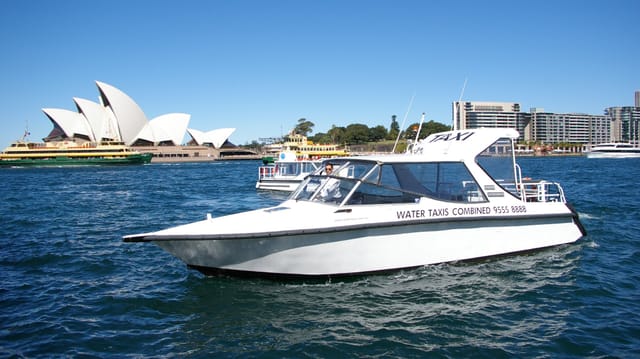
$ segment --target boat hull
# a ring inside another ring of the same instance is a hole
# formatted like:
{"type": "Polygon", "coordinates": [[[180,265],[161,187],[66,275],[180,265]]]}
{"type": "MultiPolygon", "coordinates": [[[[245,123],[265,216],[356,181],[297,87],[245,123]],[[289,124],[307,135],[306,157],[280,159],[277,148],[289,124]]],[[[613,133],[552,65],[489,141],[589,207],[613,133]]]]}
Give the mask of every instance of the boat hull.
{"type": "Polygon", "coordinates": [[[587,158],[640,158],[640,152],[590,152],[586,154],[587,158]]]}
{"type": "Polygon", "coordinates": [[[104,165],[126,165],[145,164],[150,162],[152,158],[152,154],[148,153],[140,153],[138,154],[131,154],[124,157],[107,157],[85,158],[56,157],[48,158],[33,158],[11,159],[4,159],[0,160],[0,166],[9,167],[41,167],[46,166],[50,167],[69,166],[81,166],[104,165]]]}
{"type": "Polygon", "coordinates": [[[431,221],[400,225],[358,226],[315,231],[309,230],[271,236],[267,234],[241,238],[209,238],[203,237],[194,239],[160,238],[150,240],[168,252],[184,261],[188,266],[207,274],[217,273],[269,277],[339,277],[410,268],[439,263],[474,259],[533,250],[574,242],[584,235],[576,217],[571,214],[551,216],[523,216],[516,218],[474,219],[450,221],[431,221]]]}

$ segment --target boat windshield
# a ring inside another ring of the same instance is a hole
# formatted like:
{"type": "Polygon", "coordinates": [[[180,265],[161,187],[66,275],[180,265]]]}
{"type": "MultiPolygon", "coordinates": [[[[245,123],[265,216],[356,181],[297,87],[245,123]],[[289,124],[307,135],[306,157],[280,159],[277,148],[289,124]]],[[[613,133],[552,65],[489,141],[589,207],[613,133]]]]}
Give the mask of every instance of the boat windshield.
{"type": "Polygon", "coordinates": [[[389,163],[381,163],[369,160],[349,160],[341,159],[332,161],[334,168],[331,174],[325,174],[324,166],[308,177],[293,194],[291,198],[296,200],[317,201],[348,205],[367,204],[400,203],[417,203],[423,198],[430,198],[443,201],[460,202],[485,202],[486,198],[466,167],[462,162],[423,162],[409,163],[405,162],[389,163]]]}

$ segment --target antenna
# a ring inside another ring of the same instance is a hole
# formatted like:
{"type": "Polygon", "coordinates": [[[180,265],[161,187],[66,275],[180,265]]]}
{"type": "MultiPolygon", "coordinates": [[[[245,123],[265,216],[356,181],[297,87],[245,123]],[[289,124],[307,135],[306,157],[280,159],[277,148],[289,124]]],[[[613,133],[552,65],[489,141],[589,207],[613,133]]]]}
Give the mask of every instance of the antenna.
{"type": "Polygon", "coordinates": [[[457,130],[456,121],[456,117],[460,116],[459,115],[459,111],[460,103],[464,93],[466,86],[468,78],[466,76],[465,78],[461,92],[458,100],[456,103],[456,110],[454,114],[454,116],[452,120],[452,130],[457,130]]]}
{"type": "Polygon", "coordinates": [[[402,129],[404,128],[406,120],[412,106],[413,101],[415,97],[415,91],[411,98],[401,126],[393,147],[392,152],[393,153],[395,153],[395,150],[397,146],[400,136],[401,132],[402,134],[402,129]]]}
{"type": "Polygon", "coordinates": [[[421,116],[421,118],[418,129],[416,135],[414,143],[417,143],[419,138],[419,134],[420,134],[423,123],[425,119],[425,113],[423,112],[421,116]]]}
{"type": "Polygon", "coordinates": [[[463,96],[466,86],[468,78],[465,78],[461,92],[459,97],[458,102],[460,102],[463,96]]]}
{"type": "Polygon", "coordinates": [[[28,120],[26,120],[25,123],[25,129],[24,133],[22,137],[22,141],[25,142],[26,142],[27,138],[30,134],[28,127],[28,120]]]}

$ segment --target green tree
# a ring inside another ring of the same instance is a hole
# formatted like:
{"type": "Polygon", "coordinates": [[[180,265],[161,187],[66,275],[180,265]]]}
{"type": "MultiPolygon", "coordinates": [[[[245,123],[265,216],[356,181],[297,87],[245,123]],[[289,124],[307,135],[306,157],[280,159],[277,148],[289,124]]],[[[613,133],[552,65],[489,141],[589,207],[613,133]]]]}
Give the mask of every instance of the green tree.
{"type": "Polygon", "coordinates": [[[390,140],[394,140],[397,138],[398,134],[400,131],[400,126],[397,121],[397,117],[396,115],[392,115],[392,119],[386,139],[390,140]]]}
{"type": "Polygon", "coordinates": [[[346,129],[343,127],[338,127],[334,125],[333,125],[331,129],[328,131],[328,135],[329,135],[331,139],[331,143],[337,144],[341,144],[346,142],[346,135],[345,137],[346,129]]]}
{"type": "MultiPolygon", "coordinates": [[[[422,124],[422,128],[420,130],[420,134],[418,139],[422,139],[434,133],[448,131],[450,127],[432,120],[422,124]]],[[[413,123],[407,127],[406,132],[405,130],[404,138],[414,140],[419,127],[420,127],[419,123],[413,123]]]]}
{"type": "Polygon", "coordinates": [[[385,127],[381,125],[377,126],[369,129],[369,141],[377,142],[378,141],[384,140],[387,136],[388,135],[387,131],[385,127]]]}
{"type": "Polygon", "coordinates": [[[348,144],[360,144],[364,143],[369,142],[369,129],[367,125],[361,124],[351,124],[346,127],[345,135],[345,139],[348,144]]]}
{"type": "Polygon", "coordinates": [[[294,134],[297,134],[301,135],[306,136],[310,133],[313,132],[313,128],[315,125],[313,122],[309,121],[304,118],[299,118],[298,122],[293,131],[294,134]]]}
{"type": "Polygon", "coordinates": [[[308,138],[312,141],[317,144],[329,144],[333,143],[333,141],[331,137],[328,133],[316,133],[316,134],[308,138]]]}
{"type": "Polygon", "coordinates": [[[423,138],[428,136],[434,133],[449,131],[450,130],[450,126],[430,120],[429,122],[423,124],[420,138],[423,138]]]}

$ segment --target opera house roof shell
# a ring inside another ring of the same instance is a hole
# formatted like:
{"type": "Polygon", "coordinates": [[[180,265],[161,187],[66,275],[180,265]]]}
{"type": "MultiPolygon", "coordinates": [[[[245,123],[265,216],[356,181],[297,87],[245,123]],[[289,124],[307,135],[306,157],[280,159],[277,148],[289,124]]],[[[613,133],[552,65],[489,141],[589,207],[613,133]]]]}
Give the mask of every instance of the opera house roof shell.
{"type": "Polygon", "coordinates": [[[99,103],[80,98],[73,98],[78,111],[73,111],[64,109],[44,108],[43,111],[53,124],[54,128],[45,140],[65,139],[69,138],[86,141],[97,142],[108,140],[121,141],[130,146],[141,145],[149,146],[168,145],[180,145],[187,131],[197,145],[207,145],[219,148],[224,144],[236,128],[226,128],[205,132],[187,128],[190,118],[190,114],[180,113],[170,113],[148,120],[141,108],[127,94],[108,84],[96,81],[99,92],[99,103]]]}

